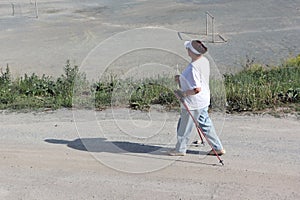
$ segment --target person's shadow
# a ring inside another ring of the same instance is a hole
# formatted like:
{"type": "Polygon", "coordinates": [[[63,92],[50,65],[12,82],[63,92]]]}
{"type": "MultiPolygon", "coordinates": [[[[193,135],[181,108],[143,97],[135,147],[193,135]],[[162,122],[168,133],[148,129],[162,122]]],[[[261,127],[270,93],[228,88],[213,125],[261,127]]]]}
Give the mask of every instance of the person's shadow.
{"type": "Polygon", "coordinates": [[[54,144],[64,144],[71,148],[82,151],[95,152],[99,152],[120,153],[124,153],[128,152],[133,153],[152,153],[165,149],[167,149],[159,146],[149,145],[148,145],[137,143],[118,141],[107,141],[106,139],[102,138],[78,138],[74,140],[51,139],[46,139],[45,142],[46,142],[54,144]]]}
{"type": "MultiPolygon", "coordinates": [[[[167,155],[167,153],[170,149],[169,147],[165,147],[153,145],[137,143],[121,141],[108,141],[104,138],[78,138],[74,140],[52,139],[45,139],[44,141],[48,143],[57,144],[61,144],[66,145],[71,148],[74,149],[82,151],[95,152],[99,152],[120,153],[139,153],[154,154],[159,155],[163,154],[167,155]]],[[[192,151],[190,150],[186,153],[193,154],[199,154],[199,151],[192,151]]]]}

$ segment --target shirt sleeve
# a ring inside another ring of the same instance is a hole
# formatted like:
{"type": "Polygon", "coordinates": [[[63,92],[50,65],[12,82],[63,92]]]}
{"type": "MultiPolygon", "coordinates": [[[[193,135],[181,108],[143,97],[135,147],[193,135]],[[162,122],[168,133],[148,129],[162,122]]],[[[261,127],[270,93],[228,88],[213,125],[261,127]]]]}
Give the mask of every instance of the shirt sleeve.
{"type": "Polygon", "coordinates": [[[191,86],[193,89],[196,88],[201,88],[201,75],[199,70],[197,70],[194,66],[192,69],[192,73],[191,86]]]}

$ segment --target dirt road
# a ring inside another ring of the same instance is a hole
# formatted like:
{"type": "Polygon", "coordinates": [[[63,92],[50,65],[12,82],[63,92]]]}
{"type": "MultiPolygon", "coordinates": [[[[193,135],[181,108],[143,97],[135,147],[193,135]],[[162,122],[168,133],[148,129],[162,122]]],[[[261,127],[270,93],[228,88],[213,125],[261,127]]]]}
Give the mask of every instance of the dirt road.
{"type": "MultiPolygon", "coordinates": [[[[94,116],[89,113],[83,114],[81,119],[77,119],[72,111],[63,110],[49,113],[5,113],[1,114],[0,157],[0,198],[6,200],[22,199],[26,200],[41,199],[180,199],[220,199],[224,200],[251,199],[262,199],[266,200],[283,199],[299,199],[300,173],[299,145],[300,139],[300,121],[293,118],[276,118],[269,116],[226,116],[221,138],[228,153],[222,157],[226,166],[220,166],[215,157],[208,157],[204,155],[208,147],[190,147],[190,152],[185,156],[177,159],[164,154],[164,150],[173,145],[165,139],[175,136],[176,116],[169,117],[159,134],[162,139],[159,144],[153,144],[137,142],[123,135],[110,135],[107,131],[105,139],[100,133],[97,138],[92,132],[96,126],[93,120],[94,116]],[[112,141],[117,150],[107,146],[102,140],[112,141]]],[[[107,118],[107,114],[99,111],[97,119],[98,126],[102,126],[101,131],[114,130],[116,126],[107,118]]],[[[145,125],[145,119],[134,120],[135,127],[141,127],[145,125]]],[[[160,125],[160,120],[152,120],[150,129],[155,130],[156,125],[160,125]]],[[[127,127],[133,121],[127,120],[127,127]]]]}

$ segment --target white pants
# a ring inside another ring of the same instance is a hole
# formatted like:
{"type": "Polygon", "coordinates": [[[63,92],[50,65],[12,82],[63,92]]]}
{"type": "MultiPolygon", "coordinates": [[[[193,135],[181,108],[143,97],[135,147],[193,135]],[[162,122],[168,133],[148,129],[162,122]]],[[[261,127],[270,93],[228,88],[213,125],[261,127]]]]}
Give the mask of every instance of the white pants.
{"type": "MultiPolygon", "coordinates": [[[[209,117],[208,112],[208,107],[205,108],[196,110],[192,110],[190,111],[193,116],[197,121],[200,127],[208,140],[209,143],[213,146],[215,150],[220,150],[224,149],[219,138],[216,133],[215,129],[211,120],[209,117]]],[[[179,152],[186,152],[188,143],[189,142],[193,127],[195,126],[192,117],[191,117],[186,109],[182,109],[181,112],[180,118],[178,122],[177,129],[177,138],[176,151],[179,152]]]]}

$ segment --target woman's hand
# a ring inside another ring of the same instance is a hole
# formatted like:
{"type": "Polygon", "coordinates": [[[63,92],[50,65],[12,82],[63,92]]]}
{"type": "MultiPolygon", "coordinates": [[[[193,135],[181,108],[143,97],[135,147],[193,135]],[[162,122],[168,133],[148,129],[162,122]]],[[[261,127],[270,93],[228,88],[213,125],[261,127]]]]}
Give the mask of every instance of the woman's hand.
{"type": "Polygon", "coordinates": [[[180,75],[175,75],[175,82],[180,85],[180,75]]]}

